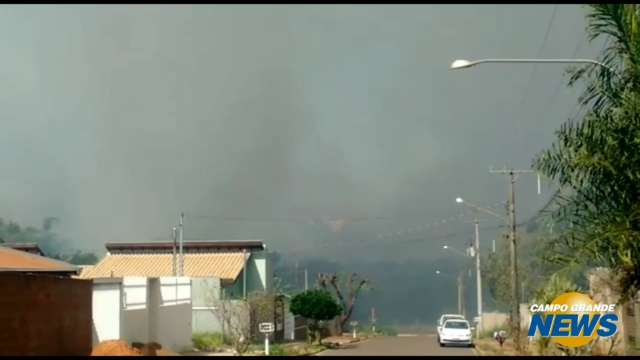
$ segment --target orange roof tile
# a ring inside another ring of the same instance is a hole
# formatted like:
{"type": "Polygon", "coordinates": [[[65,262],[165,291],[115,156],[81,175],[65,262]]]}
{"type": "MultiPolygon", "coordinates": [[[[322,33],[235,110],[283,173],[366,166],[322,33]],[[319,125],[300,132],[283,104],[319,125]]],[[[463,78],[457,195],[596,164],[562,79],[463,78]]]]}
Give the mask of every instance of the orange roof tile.
{"type": "Polygon", "coordinates": [[[64,262],[49,258],[22,251],[0,246],[0,271],[15,271],[34,272],[38,271],[57,272],[76,272],[80,269],[72,265],[64,262]]]}
{"type": "MultiPolygon", "coordinates": [[[[92,267],[83,269],[79,277],[87,279],[95,278],[135,276],[148,277],[156,277],[173,276],[173,255],[169,253],[133,253],[131,254],[113,254],[105,256],[99,263],[92,267]]],[[[244,266],[243,252],[211,252],[207,253],[184,253],[184,276],[191,277],[215,277],[225,280],[235,280],[241,272],[244,266]]]]}

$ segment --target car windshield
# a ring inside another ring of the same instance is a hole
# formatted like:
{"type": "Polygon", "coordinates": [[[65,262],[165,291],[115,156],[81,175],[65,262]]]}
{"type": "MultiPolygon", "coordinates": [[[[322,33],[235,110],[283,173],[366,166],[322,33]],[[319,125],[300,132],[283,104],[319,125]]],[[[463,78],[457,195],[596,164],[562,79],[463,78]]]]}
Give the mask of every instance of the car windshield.
{"type": "Polygon", "coordinates": [[[461,321],[449,321],[445,323],[445,328],[456,329],[468,329],[468,325],[467,322],[461,321]]]}
{"type": "Polygon", "coordinates": [[[443,323],[451,319],[462,319],[462,317],[460,316],[453,315],[451,316],[445,316],[442,321],[443,323]]]}

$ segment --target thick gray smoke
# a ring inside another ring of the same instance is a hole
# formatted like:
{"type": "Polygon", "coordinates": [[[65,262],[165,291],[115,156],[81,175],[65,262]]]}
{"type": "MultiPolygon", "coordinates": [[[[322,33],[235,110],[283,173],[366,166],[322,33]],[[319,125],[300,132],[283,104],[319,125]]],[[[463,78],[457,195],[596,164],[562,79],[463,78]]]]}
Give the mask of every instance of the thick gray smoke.
{"type": "MultiPolygon", "coordinates": [[[[506,199],[506,179],[488,173],[489,166],[529,167],[532,156],[551,142],[554,129],[574,111],[577,91],[566,88],[562,65],[487,65],[464,71],[447,70],[454,58],[513,57],[590,57],[598,51],[584,41],[585,10],[576,5],[558,5],[551,29],[547,29],[554,5],[281,6],[196,5],[192,6],[11,6],[0,7],[0,60],[2,127],[0,134],[0,216],[27,224],[39,224],[47,215],[61,218],[59,231],[78,248],[102,251],[106,241],[142,241],[167,239],[180,211],[186,212],[186,239],[264,239],[270,248],[287,254],[355,261],[435,261],[444,240],[462,248],[471,235],[470,216],[426,231],[418,227],[460,214],[454,200],[457,195],[488,207],[506,199]]],[[[537,195],[534,177],[518,182],[518,209],[521,220],[531,216],[547,199],[537,195]]],[[[485,218],[487,226],[498,223],[485,218]]]]}

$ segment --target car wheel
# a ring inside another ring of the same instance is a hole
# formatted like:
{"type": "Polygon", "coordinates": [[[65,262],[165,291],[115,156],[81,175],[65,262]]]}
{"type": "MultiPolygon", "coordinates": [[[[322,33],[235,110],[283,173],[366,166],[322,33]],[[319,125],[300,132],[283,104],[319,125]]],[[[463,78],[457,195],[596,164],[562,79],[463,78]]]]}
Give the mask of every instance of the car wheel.
{"type": "Polygon", "coordinates": [[[439,346],[441,347],[445,347],[445,344],[441,342],[439,342],[439,346]]]}

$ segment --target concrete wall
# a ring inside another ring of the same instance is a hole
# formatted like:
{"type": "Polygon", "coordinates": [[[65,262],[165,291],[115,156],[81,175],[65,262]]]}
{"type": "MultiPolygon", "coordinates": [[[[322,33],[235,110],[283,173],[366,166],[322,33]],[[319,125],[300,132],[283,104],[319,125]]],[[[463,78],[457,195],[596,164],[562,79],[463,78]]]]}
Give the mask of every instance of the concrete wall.
{"type": "Polygon", "coordinates": [[[160,343],[163,347],[176,351],[191,347],[192,322],[191,286],[189,278],[156,278],[126,277],[122,280],[122,287],[113,286],[109,287],[99,283],[94,284],[94,294],[99,294],[96,304],[101,306],[95,308],[93,316],[97,337],[102,341],[102,334],[112,334],[104,337],[114,336],[118,322],[119,324],[119,338],[128,342],[149,342],[154,341],[160,343]],[[123,300],[118,302],[119,307],[114,306],[116,297],[123,300]],[[120,292],[124,295],[114,295],[120,292]]]}
{"type": "Polygon", "coordinates": [[[170,305],[190,303],[192,302],[192,282],[190,278],[186,277],[160,277],[161,295],[161,305],[170,305]]]}
{"type": "Polygon", "coordinates": [[[192,326],[193,332],[222,332],[222,325],[213,312],[212,302],[208,298],[220,299],[221,291],[220,279],[216,278],[194,278],[192,281],[192,326]]]}
{"type": "Polygon", "coordinates": [[[502,328],[506,331],[508,327],[508,323],[509,315],[505,313],[491,312],[484,312],[483,315],[483,330],[488,330],[498,328],[502,328]]]}
{"type": "Polygon", "coordinates": [[[92,300],[92,306],[94,310],[92,316],[94,332],[92,344],[94,345],[100,342],[108,340],[120,339],[122,334],[122,324],[120,312],[123,305],[122,300],[122,294],[121,279],[114,281],[108,281],[94,282],[92,300]]]}
{"type": "Polygon", "coordinates": [[[143,277],[124,277],[122,280],[124,295],[124,308],[128,310],[133,309],[142,309],[146,308],[147,294],[147,278],[143,277]]]}
{"type": "Polygon", "coordinates": [[[168,305],[160,306],[157,313],[158,315],[156,341],[165,347],[177,351],[181,351],[186,349],[191,350],[192,346],[192,305],[188,302],[175,305],[168,305]]]}
{"type": "Polygon", "coordinates": [[[92,346],[92,281],[66,278],[49,275],[29,275],[18,273],[0,273],[0,288],[3,292],[0,296],[0,355],[48,355],[69,356],[76,355],[85,356],[90,354],[92,346]]]}
{"type": "Polygon", "coordinates": [[[123,310],[122,315],[122,334],[121,339],[131,342],[149,342],[148,329],[148,321],[147,310],[146,308],[140,309],[123,310]]]}
{"type": "Polygon", "coordinates": [[[122,321],[122,335],[121,339],[131,342],[149,342],[148,323],[147,294],[147,278],[141,277],[125,277],[122,279],[123,299],[123,306],[121,315],[122,321]]]}
{"type": "Polygon", "coordinates": [[[253,251],[247,262],[247,267],[240,274],[234,283],[224,286],[225,294],[227,298],[239,299],[243,297],[244,283],[244,271],[246,270],[247,274],[246,278],[247,282],[247,295],[253,292],[260,291],[271,291],[272,287],[273,271],[270,259],[269,253],[265,251],[253,251]]]}
{"type": "Polygon", "coordinates": [[[270,291],[273,276],[271,266],[269,259],[269,254],[265,251],[253,252],[252,255],[251,260],[248,264],[248,288],[252,291],[270,291]]]}

